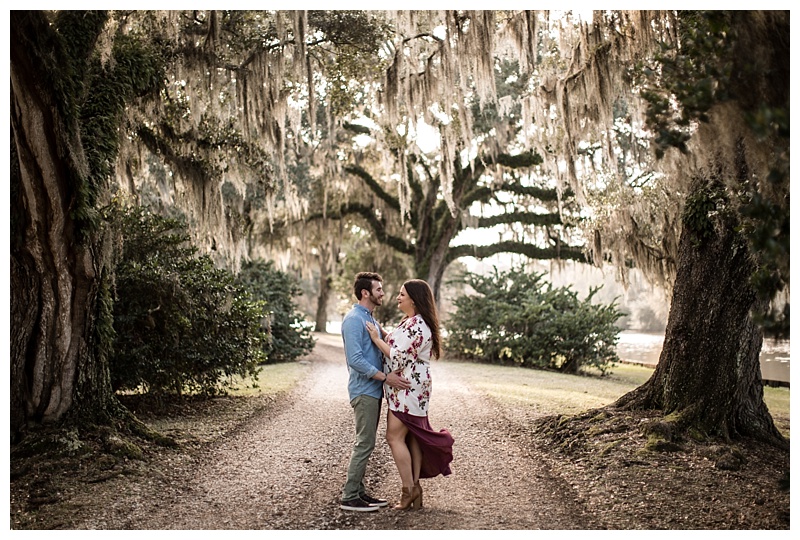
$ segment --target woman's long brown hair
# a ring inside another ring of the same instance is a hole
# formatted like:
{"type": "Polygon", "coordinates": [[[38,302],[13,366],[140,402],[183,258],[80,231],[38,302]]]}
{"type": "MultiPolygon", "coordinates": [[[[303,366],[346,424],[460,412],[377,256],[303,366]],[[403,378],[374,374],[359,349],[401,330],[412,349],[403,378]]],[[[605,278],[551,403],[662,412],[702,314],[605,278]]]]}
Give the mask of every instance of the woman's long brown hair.
{"type": "Polygon", "coordinates": [[[408,295],[414,303],[417,311],[432,331],[432,344],[431,355],[439,359],[441,355],[441,344],[439,322],[436,306],[433,293],[430,287],[426,281],[419,279],[413,279],[405,282],[403,285],[408,295]]]}

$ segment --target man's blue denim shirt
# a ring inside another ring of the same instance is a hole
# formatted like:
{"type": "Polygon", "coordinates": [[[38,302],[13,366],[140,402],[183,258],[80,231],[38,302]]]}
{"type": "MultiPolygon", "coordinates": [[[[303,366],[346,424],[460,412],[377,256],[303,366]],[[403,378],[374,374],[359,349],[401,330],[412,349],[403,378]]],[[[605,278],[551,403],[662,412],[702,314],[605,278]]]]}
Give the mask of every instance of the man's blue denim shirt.
{"type": "Polygon", "coordinates": [[[379,371],[383,370],[382,354],[378,348],[372,341],[366,328],[366,322],[376,323],[369,310],[359,304],[355,304],[349,313],[344,317],[341,327],[347,366],[349,373],[348,391],[350,401],[361,395],[368,395],[379,399],[383,397],[383,382],[371,378],[379,371]]]}

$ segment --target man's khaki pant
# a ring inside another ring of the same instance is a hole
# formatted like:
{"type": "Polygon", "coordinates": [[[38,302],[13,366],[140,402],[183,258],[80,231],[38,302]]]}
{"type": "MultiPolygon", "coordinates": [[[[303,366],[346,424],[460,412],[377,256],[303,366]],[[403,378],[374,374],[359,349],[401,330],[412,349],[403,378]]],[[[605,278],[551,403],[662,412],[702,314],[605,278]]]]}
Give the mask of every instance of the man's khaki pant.
{"type": "Polygon", "coordinates": [[[362,394],[351,401],[355,416],[355,425],[356,437],[352,452],[347,475],[347,480],[342,491],[342,501],[355,499],[365,492],[363,480],[369,458],[375,447],[377,430],[380,414],[382,400],[362,394]]]}

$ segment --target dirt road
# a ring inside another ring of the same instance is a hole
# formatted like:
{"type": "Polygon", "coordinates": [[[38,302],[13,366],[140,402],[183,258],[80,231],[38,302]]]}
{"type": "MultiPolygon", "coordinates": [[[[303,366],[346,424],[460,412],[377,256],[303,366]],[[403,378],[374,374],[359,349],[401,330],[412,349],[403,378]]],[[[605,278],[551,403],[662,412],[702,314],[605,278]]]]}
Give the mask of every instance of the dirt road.
{"type": "MultiPolygon", "coordinates": [[[[473,393],[460,379],[454,364],[435,363],[433,367],[434,386],[430,418],[434,428],[447,427],[455,438],[452,475],[423,481],[425,507],[419,511],[398,512],[388,508],[366,514],[346,512],[337,508],[353,438],[353,418],[346,394],[347,375],[339,336],[320,335],[311,362],[310,372],[285,403],[271,413],[256,416],[240,430],[191,459],[177,461],[162,477],[128,485],[128,492],[120,494],[75,528],[82,529],[521,529],[602,529],[576,501],[575,492],[547,468],[546,461],[532,452],[516,426],[509,425],[492,404],[473,393]]],[[[368,468],[366,482],[371,493],[397,502],[400,491],[399,479],[386,442],[381,436],[368,468]]],[[[385,424],[385,405],[381,430],[385,424]]]]}

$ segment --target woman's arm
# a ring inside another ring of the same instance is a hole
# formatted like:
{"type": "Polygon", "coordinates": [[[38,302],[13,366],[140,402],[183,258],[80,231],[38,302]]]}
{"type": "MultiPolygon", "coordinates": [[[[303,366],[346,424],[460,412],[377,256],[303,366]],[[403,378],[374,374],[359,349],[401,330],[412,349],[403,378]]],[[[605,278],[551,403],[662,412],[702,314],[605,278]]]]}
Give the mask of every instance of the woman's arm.
{"type": "Polygon", "coordinates": [[[372,340],[385,356],[390,357],[391,351],[390,346],[381,338],[382,331],[370,322],[366,322],[366,326],[372,340]]]}
{"type": "MultiPolygon", "coordinates": [[[[368,321],[366,324],[368,332],[372,340],[381,351],[387,358],[390,357],[391,349],[389,345],[381,338],[383,331],[368,321]]],[[[409,389],[411,386],[410,382],[398,372],[391,372],[386,374],[386,379],[383,381],[390,386],[400,389],[409,389]]]]}
{"type": "Polygon", "coordinates": [[[392,334],[392,345],[390,349],[390,354],[386,354],[391,360],[391,364],[401,370],[417,362],[420,350],[425,342],[425,333],[423,327],[424,323],[421,318],[416,317],[411,319],[405,319],[392,334]]]}

